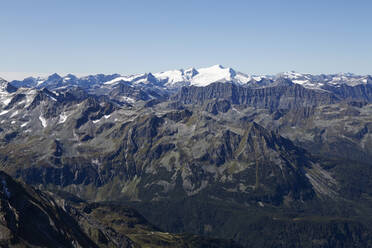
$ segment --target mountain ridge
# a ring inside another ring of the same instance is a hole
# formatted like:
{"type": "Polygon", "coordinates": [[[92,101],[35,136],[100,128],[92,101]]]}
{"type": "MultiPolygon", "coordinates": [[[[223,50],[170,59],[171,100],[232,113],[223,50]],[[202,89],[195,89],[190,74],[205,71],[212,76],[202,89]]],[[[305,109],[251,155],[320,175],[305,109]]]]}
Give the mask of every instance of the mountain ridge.
{"type": "Polygon", "coordinates": [[[219,82],[231,82],[236,84],[250,86],[255,85],[258,87],[266,87],[262,81],[273,81],[281,77],[289,79],[293,82],[301,85],[307,88],[318,89],[322,89],[327,85],[338,87],[343,84],[353,86],[363,84],[372,84],[372,77],[368,75],[363,76],[350,73],[324,74],[315,75],[306,73],[299,73],[292,71],[281,73],[274,75],[248,75],[237,71],[231,68],[218,65],[213,66],[196,69],[195,68],[164,71],[155,73],[143,73],[127,76],[123,76],[118,74],[106,75],[101,74],[78,77],[71,74],[62,77],[55,73],[45,78],[37,78],[29,77],[22,80],[15,80],[11,81],[14,86],[29,87],[62,87],[66,84],[86,84],[87,80],[96,85],[114,85],[121,81],[128,82],[135,84],[145,84],[152,83],[167,88],[179,88],[183,86],[206,86],[212,83],[219,82]],[[94,78],[100,78],[99,82],[94,78]]]}

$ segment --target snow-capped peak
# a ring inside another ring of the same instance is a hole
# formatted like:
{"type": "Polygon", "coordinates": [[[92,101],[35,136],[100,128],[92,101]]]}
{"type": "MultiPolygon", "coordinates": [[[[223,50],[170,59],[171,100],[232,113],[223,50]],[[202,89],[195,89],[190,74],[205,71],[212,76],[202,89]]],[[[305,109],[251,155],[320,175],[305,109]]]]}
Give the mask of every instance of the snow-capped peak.
{"type": "Polygon", "coordinates": [[[0,79],[0,100],[2,100],[1,97],[2,93],[5,92],[6,87],[7,89],[8,82],[5,80],[1,78],[0,79]]]}
{"type": "Polygon", "coordinates": [[[143,76],[145,74],[134,74],[136,75],[124,76],[119,76],[115,78],[104,83],[104,85],[114,85],[118,83],[123,81],[126,82],[130,82],[135,80],[143,76]]]}
{"type": "Polygon", "coordinates": [[[281,73],[275,77],[281,77],[289,79],[295,84],[299,84],[306,88],[318,89],[322,89],[326,85],[330,86],[334,86],[338,87],[343,84],[350,86],[354,86],[362,84],[367,84],[372,82],[369,76],[361,76],[350,73],[325,74],[315,75],[308,73],[300,73],[293,71],[281,73]]]}
{"type": "Polygon", "coordinates": [[[225,67],[219,64],[211,66],[195,69],[195,68],[172,70],[155,73],[146,73],[124,76],[118,74],[108,75],[98,74],[94,76],[87,76],[79,78],[71,74],[61,77],[57,73],[45,78],[27,78],[22,81],[13,81],[15,87],[35,87],[40,88],[44,87],[55,88],[67,87],[69,85],[83,85],[83,87],[90,87],[93,85],[104,85],[106,90],[122,82],[143,87],[147,87],[178,88],[184,86],[205,86],[217,82],[230,82],[235,84],[246,85],[249,87],[264,87],[268,86],[276,80],[282,78],[290,80],[295,84],[299,84],[306,88],[319,89],[327,89],[327,86],[338,87],[343,84],[354,86],[361,84],[372,84],[372,76],[361,76],[350,73],[326,74],[315,75],[307,73],[301,73],[294,71],[283,72],[276,75],[248,75],[237,71],[229,67],[225,67]]]}
{"type": "Polygon", "coordinates": [[[223,81],[232,81],[234,76],[236,75],[236,73],[233,69],[229,68],[224,68],[223,66],[219,65],[214,65],[214,66],[203,68],[198,69],[198,74],[193,77],[191,81],[191,85],[200,86],[205,86],[210,84],[214,82],[223,81]]]}
{"type": "Polygon", "coordinates": [[[198,71],[194,68],[192,68],[194,67],[190,68],[184,71],[185,75],[186,75],[190,78],[194,77],[197,73],[198,75],[198,71]]]}
{"type": "Polygon", "coordinates": [[[173,70],[156,73],[154,75],[158,80],[162,82],[166,82],[166,85],[171,85],[176,84],[180,82],[183,82],[188,79],[188,78],[190,74],[186,74],[184,70],[182,69],[178,70],[173,70]]]}
{"type": "Polygon", "coordinates": [[[198,69],[192,68],[185,70],[182,69],[178,70],[172,70],[153,74],[161,83],[168,87],[177,87],[186,85],[202,86],[206,86],[212,83],[217,82],[232,82],[241,84],[246,83],[252,79],[248,76],[242,73],[237,72],[231,68],[226,68],[221,65],[217,64],[212,66],[198,69]]]}
{"type": "Polygon", "coordinates": [[[110,86],[115,85],[121,82],[126,82],[138,85],[140,84],[144,85],[154,83],[159,80],[151,73],[141,73],[143,74],[138,74],[127,76],[119,76],[111,80],[104,83],[104,85],[110,86]]]}
{"type": "Polygon", "coordinates": [[[6,85],[7,83],[8,82],[4,79],[0,77],[0,86],[6,85]]]}

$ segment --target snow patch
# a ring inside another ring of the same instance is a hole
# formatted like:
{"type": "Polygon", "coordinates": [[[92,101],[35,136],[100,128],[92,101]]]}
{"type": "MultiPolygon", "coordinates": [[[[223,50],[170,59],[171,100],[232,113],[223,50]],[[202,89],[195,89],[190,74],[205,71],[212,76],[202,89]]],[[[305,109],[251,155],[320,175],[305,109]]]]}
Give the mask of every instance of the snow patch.
{"type": "Polygon", "coordinates": [[[27,104],[26,108],[28,106],[33,102],[35,94],[37,93],[35,92],[37,91],[33,90],[27,94],[26,95],[26,106],[27,104]]]}
{"type": "Polygon", "coordinates": [[[47,126],[47,120],[41,115],[40,114],[39,119],[41,123],[44,128],[47,126]]]}
{"type": "Polygon", "coordinates": [[[122,97],[123,101],[125,101],[130,103],[134,103],[136,101],[134,99],[129,97],[124,96],[122,97]]]}
{"type": "Polygon", "coordinates": [[[69,115],[66,114],[66,112],[64,112],[60,114],[59,119],[59,123],[58,121],[59,124],[64,123],[67,119],[69,115]]]}
{"type": "Polygon", "coordinates": [[[10,97],[6,98],[5,97],[5,101],[4,99],[3,102],[6,106],[7,105],[11,102],[12,98],[10,97]]]}
{"type": "Polygon", "coordinates": [[[93,165],[99,166],[100,164],[99,159],[92,159],[91,162],[93,165]]]}
{"type": "Polygon", "coordinates": [[[14,111],[11,115],[10,118],[12,118],[18,114],[18,110],[14,111]]]}
{"type": "Polygon", "coordinates": [[[130,82],[134,80],[144,74],[135,74],[137,75],[125,76],[121,76],[109,81],[105,82],[104,85],[113,85],[121,81],[125,81],[130,82]]]}
{"type": "Polygon", "coordinates": [[[292,80],[293,83],[300,84],[302,85],[307,83],[310,81],[306,80],[292,80]]]}
{"type": "Polygon", "coordinates": [[[0,112],[0,116],[3,115],[7,114],[9,111],[10,110],[2,110],[4,111],[0,112]]]}

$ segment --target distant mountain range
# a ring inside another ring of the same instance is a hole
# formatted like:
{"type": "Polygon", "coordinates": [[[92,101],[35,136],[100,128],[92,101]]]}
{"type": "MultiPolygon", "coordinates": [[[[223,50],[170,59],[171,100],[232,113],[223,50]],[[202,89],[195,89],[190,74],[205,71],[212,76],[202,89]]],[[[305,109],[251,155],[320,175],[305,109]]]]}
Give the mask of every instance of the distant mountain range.
{"type": "Polygon", "coordinates": [[[220,65],[215,65],[210,67],[197,69],[193,68],[185,70],[181,69],[155,73],[146,73],[127,76],[122,76],[118,74],[108,75],[101,74],[82,77],[79,78],[70,74],[62,77],[57,74],[53,74],[45,78],[37,77],[30,77],[20,81],[16,80],[11,82],[15,87],[50,88],[54,89],[72,86],[79,86],[85,88],[98,87],[108,87],[113,86],[121,82],[125,82],[134,85],[148,85],[169,88],[176,88],[184,86],[206,86],[212,83],[219,82],[231,82],[235,84],[251,87],[261,87],[270,86],[276,79],[281,78],[290,79],[294,84],[299,84],[307,88],[318,89],[324,89],[328,86],[336,87],[344,84],[350,86],[355,86],[361,84],[372,84],[372,78],[370,75],[362,76],[349,73],[315,75],[298,73],[293,71],[270,76],[271,75],[263,75],[259,76],[249,75],[236,71],[231,68],[226,68],[220,65]]]}

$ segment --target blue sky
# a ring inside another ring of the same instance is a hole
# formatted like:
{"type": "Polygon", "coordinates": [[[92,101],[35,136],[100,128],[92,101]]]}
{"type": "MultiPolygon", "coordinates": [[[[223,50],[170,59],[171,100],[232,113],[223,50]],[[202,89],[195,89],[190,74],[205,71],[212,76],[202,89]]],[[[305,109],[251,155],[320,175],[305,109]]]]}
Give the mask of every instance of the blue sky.
{"type": "Polygon", "coordinates": [[[143,72],[156,72],[172,69],[209,66],[215,64],[221,64],[246,73],[261,74],[271,74],[291,70],[314,73],[352,72],[362,74],[372,74],[372,1],[326,1],[291,1],[281,0],[263,1],[173,0],[138,0],[134,1],[72,0],[13,0],[0,2],[0,76],[19,77],[25,73],[53,72],[66,73],[114,73],[129,74],[143,72]]]}

